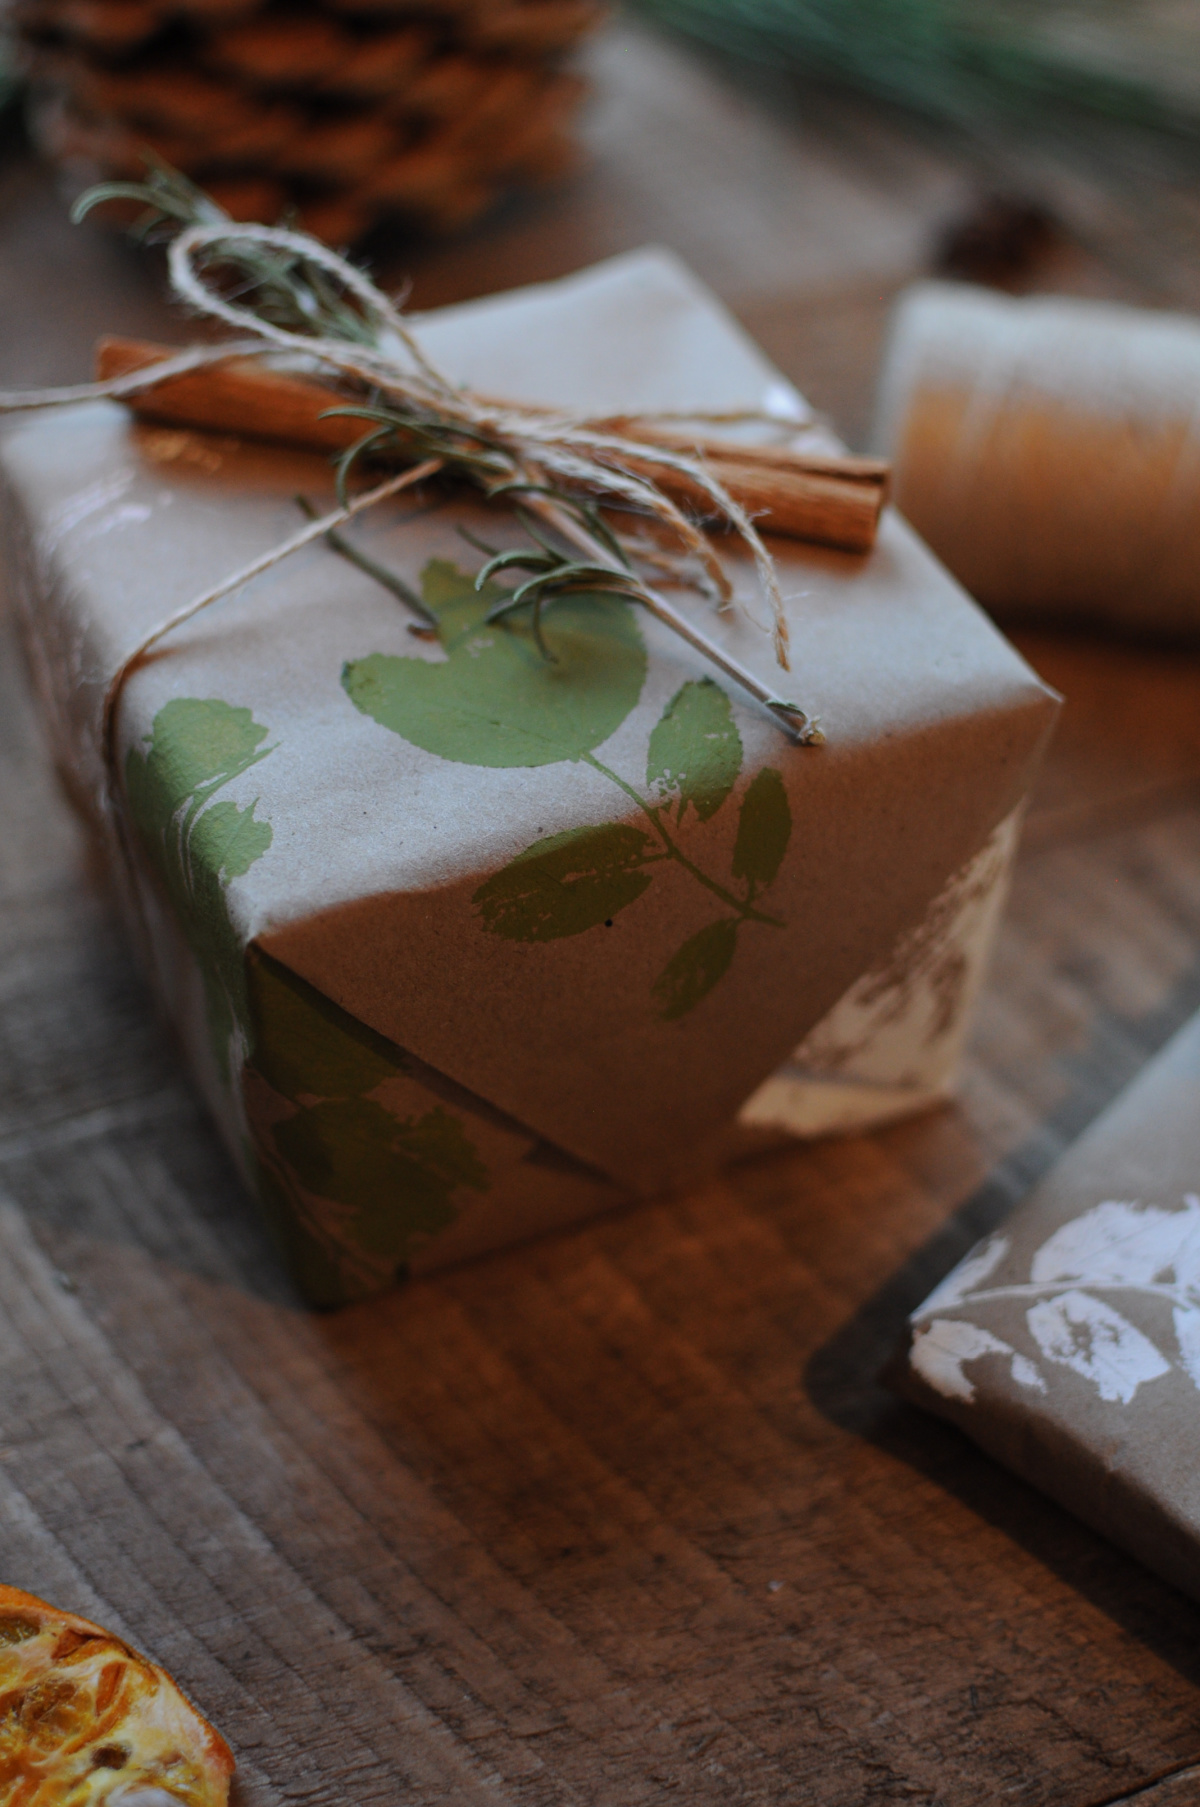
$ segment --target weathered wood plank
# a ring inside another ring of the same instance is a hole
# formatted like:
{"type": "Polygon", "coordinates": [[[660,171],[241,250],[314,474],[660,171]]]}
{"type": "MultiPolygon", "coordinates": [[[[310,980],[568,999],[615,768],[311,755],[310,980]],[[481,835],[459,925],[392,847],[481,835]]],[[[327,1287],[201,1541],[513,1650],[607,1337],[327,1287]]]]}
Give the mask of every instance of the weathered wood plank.
{"type": "MultiPolygon", "coordinates": [[[[0,663],[0,1573],[113,1624],[170,1665],[238,1747],[245,1806],[414,1800],[630,1806],[679,1791],[698,1803],[1015,1802],[1024,1807],[1183,1807],[1200,1773],[1200,1612],[939,1425],[892,1401],[874,1379],[906,1311],[963,1247],[1004,1210],[1200,1002],[1200,660],[1036,633],[1020,642],[1070,702],[1038,797],[959,1106],[875,1137],[827,1143],[742,1167],[711,1186],[413,1286],[404,1294],[327,1319],[301,1310],[187,1085],[51,774],[7,642],[0,663]]],[[[555,272],[647,237],[676,238],[820,397],[864,418],[881,311],[865,279],[900,280],[962,176],[921,147],[890,178],[847,157],[832,126],[748,140],[721,193],[763,177],[754,215],[724,225],[687,155],[648,167],[703,84],[689,71],[656,116],[648,73],[672,63],[642,65],[606,103],[579,206],[519,212],[456,248],[423,252],[424,302],[555,272]],[[862,240],[890,181],[901,214],[884,261],[862,240]],[[774,244],[744,284],[744,248],[807,220],[812,242],[774,244]],[[858,182],[855,221],[836,209],[858,182]]],[[[16,165],[0,177],[4,382],[85,375],[93,328],[163,335],[154,279],[99,233],[70,234],[39,174],[16,165]]],[[[719,158],[742,98],[695,125],[719,158]]]]}

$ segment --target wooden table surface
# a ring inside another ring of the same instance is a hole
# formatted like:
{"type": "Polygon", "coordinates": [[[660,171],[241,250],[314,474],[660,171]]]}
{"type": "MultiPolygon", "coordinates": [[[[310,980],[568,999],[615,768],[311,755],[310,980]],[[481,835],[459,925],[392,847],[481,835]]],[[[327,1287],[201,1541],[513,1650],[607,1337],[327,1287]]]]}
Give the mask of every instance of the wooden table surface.
{"type": "MultiPolygon", "coordinates": [[[[1032,814],[959,1105],[872,1137],[828,1141],[744,1166],[693,1195],[620,1214],[333,1316],[306,1313],[291,1294],[161,1028],[49,768],[7,640],[0,676],[0,1576],[109,1623],[169,1666],[235,1745],[242,1805],[769,1803],[1181,1807],[1200,1798],[1200,1611],[937,1423],[890,1399],[875,1379],[908,1310],[972,1239],[995,1222],[1200,1001],[1200,658],[1037,632],[1018,644],[1069,702],[1032,814]]],[[[925,260],[931,231],[964,194],[965,174],[919,140],[848,114],[787,128],[677,53],[623,31],[592,53],[606,87],[589,125],[592,165],[564,195],[516,206],[460,244],[414,250],[418,299],[429,302],[546,275],[653,236],[677,244],[807,388],[861,433],[887,299],[925,260]]],[[[0,168],[0,381],[80,377],[95,330],[163,331],[155,274],[100,233],[70,231],[44,174],[19,157],[0,168]]],[[[1129,277],[1088,255],[1066,270],[1066,285],[1128,293],[1129,277]]]]}

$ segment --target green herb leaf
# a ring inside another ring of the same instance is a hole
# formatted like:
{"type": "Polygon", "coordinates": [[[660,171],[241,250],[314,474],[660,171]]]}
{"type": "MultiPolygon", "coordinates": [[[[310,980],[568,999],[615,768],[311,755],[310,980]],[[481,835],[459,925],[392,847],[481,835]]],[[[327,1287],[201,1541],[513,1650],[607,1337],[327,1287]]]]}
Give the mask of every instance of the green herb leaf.
{"type": "Polygon", "coordinates": [[[231,878],[243,875],[272,843],[271,824],[255,819],[255,802],[241,808],[230,800],[212,801],[217,790],[268,755],[267,728],[255,721],[251,711],[214,699],[178,698],[165,705],[154,718],[147,752],[137,745],[128,751],[124,779],[132,818],[201,969],[214,1054],[223,1073],[228,1071],[229,1045],[236,1023],[247,1026],[243,947],[228,915],[224,888],[231,878]]]}
{"type": "Polygon", "coordinates": [[[640,869],[653,845],[642,831],[618,823],[569,830],[534,844],[476,890],[473,899],[487,932],[522,942],[546,941],[575,935],[606,922],[643,894],[651,879],[640,869]]]}
{"type": "Polygon", "coordinates": [[[341,674],[345,690],[359,710],[422,749],[456,762],[489,767],[532,767],[579,758],[604,742],[618,728],[638,701],[646,670],[645,646],[630,606],[614,597],[579,593],[557,601],[542,630],[554,657],[550,663],[540,654],[530,623],[487,624],[488,612],[505,600],[506,592],[488,583],[477,593],[473,578],[445,561],[432,561],[423,574],[423,601],[437,620],[445,661],[377,654],[348,663],[341,674]]]}
{"type": "Polygon", "coordinates": [[[454,1192],[463,1186],[482,1192],[489,1187],[489,1175],[458,1119],[438,1106],[422,1117],[400,1120],[372,1099],[354,1098],[317,1103],[276,1124],[272,1135],[279,1152],[306,1189],[350,1209],[356,1216],[347,1228],[353,1240],[368,1252],[402,1260],[415,1242],[423,1241],[455,1220],[454,1192]]]}
{"type": "Polygon", "coordinates": [[[138,827],[150,834],[163,833],[178,809],[202,790],[228,782],[262,758],[268,750],[259,750],[269,730],[255,721],[250,709],[234,707],[218,699],[177,698],[165,705],[155,717],[148,755],[132,748],[126,763],[130,802],[138,827]]]}
{"type": "Polygon", "coordinates": [[[676,1020],[691,1011],[711,990],[728,970],[735,952],[739,922],[736,918],[718,920],[690,937],[669,961],[651,990],[660,1016],[665,1021],[676,1020]]]}
{"type": "Polygon", "coordinates": [[[678,794],[679,802],[677,819],[681,822],[690,803],[702,822],[714,815],[731,792],[741,769],[743,749],[727,695],[711,678],[685,683],[668,705],[650,737],[647,770],[647,786],[661,795],[678,794]]]}
{"type": "Polygon", "coordinates": [[[734,877],[749,880],[753,886],[768,887],[777,876],[791,836],[792,818],[783,780],[779,772],[771,768],[764,768],[755,776],[742,801],[732,867],[734,877]]]}

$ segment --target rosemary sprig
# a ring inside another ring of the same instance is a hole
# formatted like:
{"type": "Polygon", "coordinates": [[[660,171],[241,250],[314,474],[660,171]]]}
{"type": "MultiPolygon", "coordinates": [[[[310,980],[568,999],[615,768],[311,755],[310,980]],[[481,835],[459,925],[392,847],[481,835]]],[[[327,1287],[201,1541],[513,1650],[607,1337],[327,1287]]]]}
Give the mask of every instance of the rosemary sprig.
{"type": "MultiPolygon", "coordinates": [[[[627,464],[673,466],[704,491],[753,555],[773,608],[776,657],[786,669],[787,627],[772,563],[751,521],[702,462],[676,450],[628,442],[608,424],[488,401],[450,384],[431,366],[396,306],[359,271],[306,234],[283,227],[246,226],[234,221],[185,177],[152,160],[145,183],[106,183],[85,193],[73,211],[77,220],[106,200],[136,200],[145,207],[133,230],[141,239],[170,239],[169,266],[175,295],[207,315],[259,338],[262,352],[301,352],[335,378],[347,399],[327,412],[362,421],[365,431],[336,462],[337,494],[343,511],[359,508],[350,498],[350,481],[364,461],[414,465],[468,482],[494,502],[510,501],[531,539],[529,549],[490,553],[478,582],[507,569],[527,574],[491,613],[497,622],[528,606],[535,642],[545,658],[552,657],[543,632],[543,614],[557,599],[584,591],[638,602],[765,707],[795,741],[814,745],[825,737],[798,705],[779,697],[663,597],[638,569],[638,547],[611,523],[612,510],[650,515],[677,543],[678,555],[667,572],[732,604],[733,590],[708,540],[650,477],[632,475],[627,464]]],[[[405,582],[332,533],[334,548],[378,579],[430,623],[405,582]]],[[[662,574],[664,559],[658,552],[648,564],[662,574]]]]}
{"type": "MultiPolygon", "coordinates": [[[[542,613],[548,603],[583,591],[618,595],[634,601],[641,601],[640,588],[616,537],[604,522],[600,524],[624,571],[615,571],[612,565],[572,556],[551,541],[527,509],[517,505],[516,512],[535,546],[494,552],[475,578],[476,591],[480,591],[497,572],[517,568],[533,573],[490,610],[486,618],[489,623],[499,622],[528,604],[532,609],[532,634],[542,656],[549,661],[555,660],[542,634],[542,613]]],[[[572,507],[570,496],[558,495],[546,485],[508,485],[506,489],[552,496],[562,505],[572,507]]]]}
{"type": "Polygon", "coordinates": [[[764,706],[797,744],[822,745],[825,734],[800,706],[777,695],[705,635],[637,574],[631,548],[604,518],[594,497],[566,490],[525,473],[489,483],[488,474],[513,464],[503,440],[475,427],[464,433],[452,424],[448,430],[415,408],[403,411],[377,406],[328,411],[372,420],[375,429],[347,450],[338,461],[339,494],[343,497],[352,470],[359,459],[380,456],[395,440],[442,459],[446,469],[479,481],[489,499],[521,496],[514,510],[534,542],[534,548],[499,551],[482,547],[492,555],[475,580],[478,590],[498,571],[519,567],[533,573],[490,612],[488,620],[499,621],[524,605],[532,609],[531,632],[543,658],[554,659],[543,634],[542,617],[549,602],[577,593],[610,594],[643,605],[764,706]],[[544,533],[545,526],[576,550],[567,553],[544,533]]]}
{"type": "MultiPolygon", "coordinates": [[[[219,241],[201,257],[201,267],[215,275],[224,274],[228,292],[240,299],[252,297],[259,317],[285,330],[317,338],[334,338],[368,346],[376,342],[373,324],[340,293],[321,264],[308,257],[265,248],[236,236],[219,241]]],[[[144,182],[112,181],[90,187],[75,203],[70,213],[73,223],[81,223],[94,208],[116,200],[140,203],[145,211],[130,225],[130,234],[139,242],[153,244],[171,240],[186,227],[236,225],[231,216],[187,177],[146,150],[148,173],[144,182]]]]}

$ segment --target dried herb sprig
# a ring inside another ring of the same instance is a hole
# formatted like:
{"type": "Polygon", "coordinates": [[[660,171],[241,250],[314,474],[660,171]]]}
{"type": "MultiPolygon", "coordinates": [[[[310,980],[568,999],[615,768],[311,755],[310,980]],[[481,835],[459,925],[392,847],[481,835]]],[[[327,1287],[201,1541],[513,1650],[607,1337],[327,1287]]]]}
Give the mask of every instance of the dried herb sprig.
{"type": "MultiPolygon", "coordinates": [[[[421,637],[436,637],[437,620],[415,589],[398,574],[380,563],[356,546],[335,527],[325,528],[324,537],[330,547],[393,594],[418,617],[418,623],[410,626],[410,632],[421,637]]],[[[306,496],[297,494],[296,501],[310,523],[319,520],[319,513],[306,496]]]]}
{"type": "MultiPolygon", "coordinates": [[[[465,479],[490,499],[518,502],[527,529],[537,520],[526,581],[505,601],[501,613],[529,605],[543,652],[542,613],[558,597],[584,590],[619,595],[642,605],[766,708],[795,741],[813,745],[824,736],[800,706],[779,697],[664,598],[637,568],[637,548],[615,531],[598,505],[650,516],[678,549],[673,575],[693,560],[700,582],[726,608],[734,603],[730,583],[706,536],[643,470],[657,466],[686,476],[751,552],[772,610],[775,658],[788,668],[787,625],[772,561],[748,516],[698,456],[621,436],[613,422],[495,402],[453,385],[428,361],[402,313],[363,273],[308,235],[291,229],[237,223],[177,172],[154,163],[145,182],[104,184],[80,198],[76,218],[111,199],[138,201],[145,208],[134,229],[141,238],[169,239],[168,266],[176,297],[245,337],[224,353],[280,354],[335,383],[345,399],[336,412],[362,419],[367,430],[339,461],[337,476],[341,513],[331,527],[363,507],[365,498],[349,499],[349,480],[360,461],[395,463],[465,479]]],[[[87,388],[90,394],[124,394],[162,379],[164,365],[87,388]]],[[[176,619],[188,619],[230,588],[227,582],[193,601],[176,619]]],[[[204,363],[222,354],[220,346],[183,355],[204,363]]],[[[281,559],[309,536],[312,528],[276,549],[281,559]]],[[[36,406],[67,400],[68,391],[39,397],[36,406]]]]}
{"type": "MultiPolygon", "coordinates": [[[[199,268],[224,278],[231,299],[252,298],[261,318],[285,330],[368,345],[374,344],[375,328],[345,297],[323,266],[302,254],[281,254],[237,239],[226,246],[220,239],[199,259],[199,268]]],[[[71,210],[72,222],[79,224],[98,206],[126,200],[141,205],[144,210],[128,229],[137,242],[152,244],[168,243],[185,227],[234,225],[231,215],[186,176],[147,151],[148,174],[144,182],[112,181],[94,185],[78,198],[71,210]]]]}
{"type": "MultiPolygon", "coordinates": [[[[658,448],[626,442],[583,423],[567,422],[562,431],[570,449],[564,459],[554,442],[539,436],[534,449],[552,463],[566,463],[578,486],[573,490],[548,481],[532,459],[518,465],[502,430],[494,428],[486,416],[467,424],[444,420],[418,402],[404,406],[349,406],[327,411],[369,421],[372,429],[338,458],[339,497],[345,502],[350,474],[359,460],[398,454],[440,458],[446,471],[472,479],[490,500],[523,497],[516,511],[535,543],[534,549],[503,553],[503,563],[484,571],[522,565],[534,575],[494,612],[497,619],[525,604],[531,607],[534,640],[544,657],[551,657],[542,630],[542,613],[550,601],[584,591],[612,594],[641,604],[763,705],[799,744],[821,744],[824,731],[797,705],[781,698],[702,633],[636,571],[641,549],[613,529],[600,510],[599,500],[654,517],[672,529],[699,569],[686,578],[680,559],[666,560],[657,552],[651,562],[678,581],[689,581],[727,606],[733,601],[726,576],[705,536],[651,482],[598,460],[592,464],[573,449],[576,442],[591,450],[654,461],[658,448]],[[576,550],[569,554],[532,527],[534,517],[576,550]]],[[[704,468],[665,450],[658,461],[690,470],[704,468]]],[[[786,666],[786,639],[777,637],[777,654],[786,666]]],[[[753,534],[762,562],[770,562],[753,534]]]]}

